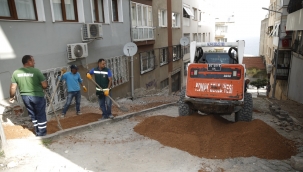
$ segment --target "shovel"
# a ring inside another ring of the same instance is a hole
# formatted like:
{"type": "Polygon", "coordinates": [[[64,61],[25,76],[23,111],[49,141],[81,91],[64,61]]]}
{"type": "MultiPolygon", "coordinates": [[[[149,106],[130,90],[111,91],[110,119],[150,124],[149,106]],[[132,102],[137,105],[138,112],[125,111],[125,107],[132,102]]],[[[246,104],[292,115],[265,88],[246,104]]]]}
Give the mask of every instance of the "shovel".
{"type": "MultiPolygon", "coordinates": [[[[126,107],[120,106],[117,102],[112,99],[114,98],[111,98],[108,94],[107,98],[108,96],[112,101],[112,103],[113,101],[116,106],[117,104],[117,106],[120,110],[124,112],[128,112],[129,111],[126,107]]],[[[89,78],[102,92],[103,90],[92,78],[89,78]]]]}

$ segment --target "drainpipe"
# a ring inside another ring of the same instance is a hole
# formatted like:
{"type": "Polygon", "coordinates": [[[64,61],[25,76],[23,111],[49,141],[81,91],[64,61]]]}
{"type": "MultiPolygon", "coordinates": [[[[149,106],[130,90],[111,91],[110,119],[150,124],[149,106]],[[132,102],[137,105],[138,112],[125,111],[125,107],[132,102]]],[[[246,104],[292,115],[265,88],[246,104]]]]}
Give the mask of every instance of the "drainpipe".
{"type": "Polygon", "coordinates": [[[167,0],[167,26],[168,38],[167,36],[168,42],[168,48],[169,62],[168,67],[169,83],[169,94],[173,93],[172,92],[172,80],[171,75],[173,67],[173,59],[172,54],[173,56],[172,38],[172,0],[167,0]]]}

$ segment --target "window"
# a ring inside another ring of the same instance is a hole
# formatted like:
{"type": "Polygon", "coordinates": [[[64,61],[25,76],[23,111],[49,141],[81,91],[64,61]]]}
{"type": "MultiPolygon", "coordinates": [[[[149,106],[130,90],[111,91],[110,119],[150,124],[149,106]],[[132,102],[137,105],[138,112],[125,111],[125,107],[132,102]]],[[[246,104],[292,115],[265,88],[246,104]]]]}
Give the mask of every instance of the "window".
{"type": "Polygon", "coordinates": [[[20,0],[0,0],[0,19],[4,19],[21,20],[37,20],[37,14],[36,1],[34,0],[26,0],[28,1],[20,0]]]}
{"type": "Polygon", "coordinates": [[[198,33],[198,38],[197,42],[201,42],[201,33],[198,33]]]}
{"type": "Polygon", "coordinates": [[[129,72],[128,63],[128,58],[125,58],[125,56],[119,56],[117,57],[112,57],[108,59],[106,59],[106,67],[110,69],[112,72],[112,86],[113,88],[129,81],[129,75],[128,77],[129,72]]]}
{"type": "Polygon", "coordinates": [[[104,21],[104,5],[103,0],[93,0],[93,12],[94,22],[99,22],[103,23],[104,21]]]}
{"type": "Polygon", "coordinates": [[[160,58],[160,66],[161,66],[168,63],[168,48],[166,48],[168,47],[159,49],[160,51],[159,50],[160,54],[159,56],[160,58]]]}
{"type": "Polygon", "coordinates": [[[201,22],[202,20],[202,14],[201,10],[199,10],[198,15],[199,20],[197,20],[201,22]]]}
{"type": "MultiPolygon", "coordinates": [[[[50,97],[53,93],[55,94],[53,100],[53,105],[56,110],[61,109],[62,109],[66,100],[67,96],[67,87],[65,83],[67,82],[63,81],[59,81],[61,75],[61,69],[63,68],[55,68],[53,69],[49,69],[41,71],[45,77],[46,80],[49,86],[48,87],[45,91],[50,97]],[[59,84],[57,89],[55,92],[54,88],[56,88],[56,84],[59,82],[59,84]]],[[[46,108],[48,111],[49,112],[53,112],[53,111],[50,107],[50,103],[48,99],[46,99],[46,108]]],[[[65,68],[70,68],[67,66],[62,67],[65,68]]],[[[71,102],[74,103],[74,101],[71,102]]]]}
{"type": "Polygon", "coordinates": [[[146,26],[151,27],[153,26],[152,21],[152,7],[147,5],[132,2],[131,14],[132,20],[132,26],[146,26]]]}
{"type": "Polygon", "coordinates": [[[203,42],[205,42],[205,33],[203,33],[202,43],[203,42]]]}
{"type": "Polygon", "coordinates": [[[52,0],[53,12],[55,21],[78,21],[77,9],[77,5],[76,0],[52,0]]]}
{"type": "Polygon", "coordinates": [[[173,46],[173,61],[175,61],[181,59],[181,45],[176,45],[178,46],[173,46]]]}
{"type": "Polygon", "coordinates": [[[132,2],[131,11],[132,31],[132,36],[134,41],[150,40],[154,39],[154,31],[152,19],[152,7],[147,5],[132,2]]]}
{"type": "Polygon", "coordinates": [[[197,16],[197,9],[195,8],[193,8],[193,12],[194,18],[192,19],[197,20],[198,19],[197,16]]]}
{"type": "Polygon", "coordinates": [[[159,22],[159,26],[162,27],[166,27],[167,25],[167,10],[159,10],[158,12],[159,22]]]}
{"type": "Polygon", "coordinates": [[[114,21],[118,21],[118,5],[117,0],[112,0],[112,20],[114,21]]]}
{"type": "MultiPolygon", "coordinates": [[[[186,54],[190,52],[189,49],[190,51],[189,47],[190,49],[190,44],[186,46],[184,46],[184,50],[183,54],[186,54]]],[[[184,33],[184,37],[187,37],[189,41],[190,42],[191,42],[190,35],[189,33],[184,33]]]]}
{"type": "Polygon", "coordinates": [[[172,27],[176,27],[174,28],[179,27],[180,27],[180,14],[178,13],[172,13],[172,27]]]}
{"type": "Polygon", "coordinates": [[[148,52],[144,52],[140,53],[140,57],[141,69],[141,74],[143,74],[150,71],[154,69],[154,62],[155,60],[154,51],[150,51],[148,52]]]}
{"type": "Polygon", "coordinates": [[[183,17],[186,18],[190,18],[190,16],[194,16],[194,15],[189,7],[184,6],[183,9],[183,17]]]}
{"type": "Polygon", "coordinates": [[[193,41],[197,41],[197,33],[193,33],[193,41]]]}
{"type": "Polygon", "coordinates": [[[169,85],[169,81],[167,77],[165,80],[164,78],[164,80],[160,82],[160,88],[162,89],[168,86],[169,85]]]}
{"type": "Polygon", "coordinates": [[[111,7],[112,21],[117,22],[123,22],[123,17],[122,4],[122,0],[111,0],[111,7]]]}

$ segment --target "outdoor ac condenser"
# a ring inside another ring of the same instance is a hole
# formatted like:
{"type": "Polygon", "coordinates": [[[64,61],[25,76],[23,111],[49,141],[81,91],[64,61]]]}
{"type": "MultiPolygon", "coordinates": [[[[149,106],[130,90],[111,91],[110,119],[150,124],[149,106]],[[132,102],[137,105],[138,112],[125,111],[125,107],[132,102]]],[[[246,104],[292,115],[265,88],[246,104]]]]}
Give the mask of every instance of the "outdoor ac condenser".
{"type": "Polygon", "coordinates": [[[103,37],[103,33],[102,24],[90,23],[85,23],[87,24],[83,24],[83,30],[82,28],[83,36],[83,40],[87,40],[101,38],[103,37]]]}
{"type": "Polygon", "coordinates": [[[67,44],[67,56],[68,60],[76,60],[78,58],[83,58],[88,56],[88,50],[87,43],[77,43],[73,44],[67,44]]]}

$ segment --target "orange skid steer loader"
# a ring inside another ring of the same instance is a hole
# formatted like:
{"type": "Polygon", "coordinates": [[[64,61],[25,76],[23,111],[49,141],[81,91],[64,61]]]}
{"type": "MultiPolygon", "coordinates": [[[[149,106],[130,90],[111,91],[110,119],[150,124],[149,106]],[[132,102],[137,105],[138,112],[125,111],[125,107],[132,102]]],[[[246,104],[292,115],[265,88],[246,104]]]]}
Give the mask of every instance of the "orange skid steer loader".
{"type": "Polygon", "coordinates": [[[252,121],[252,112],[253,106],[252,95],[244,92],[245,82],[245,65],[243,64],[244,44],[244,40],[234,42],[191,42],[190,49],[190,62],[187,68],[188,74],[186,83],[186,87],[182,89],[179,102],[178,100],[179,114],[181,116],[189,115],[195,112],[199,111],[203,113],[217,115],[229,115],[235,112],[235,121],[252,121]],[[203,53],[202,47],[230,47],[228,53],[216,52],[211,52],[203,53]],[[232,52],[234,50],[236,54],[232,52]]]}

